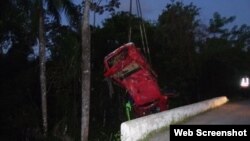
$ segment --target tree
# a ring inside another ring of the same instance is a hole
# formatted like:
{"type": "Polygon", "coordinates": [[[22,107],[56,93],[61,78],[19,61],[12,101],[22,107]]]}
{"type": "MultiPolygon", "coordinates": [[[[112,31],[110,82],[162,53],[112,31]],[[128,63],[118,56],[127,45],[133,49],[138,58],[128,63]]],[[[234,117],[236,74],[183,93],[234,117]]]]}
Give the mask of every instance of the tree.
{"type": "Polygon", "coordinates": [[[90,37],[89,15],[90,7],[90,0],[85,0],[84,8],[83,9],[82,24],[81,31],[82,39],[81,43],[82,49],[82,60],[81,64],[82,70],[82,84],[81,88],[82,96],[82,104],[81,109],[82,113],[81,120],[81,141],[88,141],[89,127],[89,118],[90,98],[90,89],[91,79],[90,56],[91,52],[90,37]]]}
{"type": "Polygon", "coordinates": [[[229,25],[234,21],[235,17],[232,16],[228,17],[223,17],[218,13],[214,13],[213,17],[210,19],[210,23],[206,30],[208,34],[205,37],[202,47],[200,51],[200,60],[201,68],[200,72],[201,74],[199,79],[200,83],[200,89],[203,97],[208,98],[224,94],[228,96],[233,96],[238,95],[237,91],[239,86],[236,82],[238,82],[240,77],[248,74],[249,69],[248,67],[247,50],[249,43],[248,41],[250,38],[249,26],[245,25],[237,26],[233,26],[230,31],[229,25]]]}
{"type": "Polygon", "coordinates": [[[194,100],[193,96],[196,90],[195,87],[197,76],[195,66],[196,68],[196,54],[195,49],[196,45],[195,38],[195,30],[199,25],[199,20],[196,18],[199,14],[199,9],[191,3],[190,5],[185,5],[181,2],[177,1],[167,5],[165,10],[163,12],[159,17],[155,37],[155,45],[154,52],[152,52],[153,61],[158,61],[153,63],[157,69],[159,73],[159,78],[160,84],[175,88],[181,94],[185,93],[184,97],[186,98],[186,102],[190,102],[194,100]],[[162,52],[160,54],[156,52],[162,52]]]}
{"type": "Polygon", "coordinates": [[[71,11],[75,11],[71,9],[73,8],[71,2],[70,4],[70,0],[61,0],[57,1],[49,0],[42,0],[36,1],[38,0],[33,0],[32,2],[35,6],[33,7],[38,8],[34,10],[37,11],[39,19],[38,25],[39,31],[38,29],[39,39],[39,56],[40,76],[40,81],[41,101],[42,112],[43,126],[43,130],[45,137],[47,134],[48,127],[47,118],[47,100],[46,76],[46,49],[45,30],[45,21],[46,13],[44,7],[46,2],[47,6],[47,13],[55,18],[58,23],[60,22],[60,10],[63,9],[61,8],[66,9],[66,14],[73,12],[71,11]]]}
{"type": "Polygon", "coordinates": [[[224,34],[224,36],[229,34],[227,34],[228,32],[229,31],[225,28],[225,24],[226,25],[233,22],[235,19],[236,18],[232,16],[228,18],[227,17],[223,17],[217,12],[216,11],[213,15],[213,17],[214,18],[210,19],[210,24],[208,29],[210,33],[214,35],[214,37],[219,34],[221,34],[221,36],[222,38],[224,34]]]}
{"type": "Polygon", "coordinates": [[[112,12],[114,7],[118,7],[120,5],[119,4],[118,0],[110,0],[106,5],[102,6],[99,5],[101,1],[96,2],[88,0],[85,0],[84,3],[83,13],[82,20],[81,33],[82,39],[81,43],[82,49],[81,72],[82,78],[81,90],[82,96],[81,101],[82,99],[81,112],[82,112],[81,119],[81,141],[86,141],[88,140],[89,130],[89,116],[90,104],[91,74],[91,44],[91,37],[89,19],[89,14],[91,9],[101,14],[104,10],[112,12]]]}
{"type": "Polygon", "coordinates": [[[46,60],[45,55],[46,51],[45,48],[46,42],[45,43],[44,25],[44,13],[43,4],[43,0],[40,0],[39,9],[39,57],[40,75],[40,81],[41,99],[42,116],[43,122],[43,130],[44,136],[47,136],[48,127],[47,118],[47,102],[46,79],[46,60]]]}

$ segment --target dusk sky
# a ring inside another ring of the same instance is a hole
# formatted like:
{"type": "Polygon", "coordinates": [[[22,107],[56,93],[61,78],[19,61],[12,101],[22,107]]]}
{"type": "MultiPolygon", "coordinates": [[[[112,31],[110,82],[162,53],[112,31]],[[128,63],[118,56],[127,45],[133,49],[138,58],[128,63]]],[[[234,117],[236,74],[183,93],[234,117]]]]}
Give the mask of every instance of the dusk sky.
{"type": "MultiPolygon", "coordinates": [[[[190,4],[191,2],[199,8],[200,8],[200,18],[202,22],[207,24],[209,20],[212,16],[214,12],[218,12],[223,16],[229,17],[230,16],[236,16],[236,19],[233,24],[234,26],[235,24],[240,25],[245,24],[250,25],[250,0],[180,0],[186,4],[190,4]]],[[[170,3],[170,0],[140,0],[141,4],[142,11],[143,17],[144,19],[152,21],[157,21],[158,17],[166,7],[167,3],[170,3]]],[[[131,0],[120,0],[121,4],[119,10],[124,11],[128,11],[129,9],[129,1],[131,0]]],[[[100,16],[97,16],[96,21],[97,19],[97,24],[100,25],[103,20],[109,16],[109,15],[110,14],[106,13],[100,16]]],[[[73,0],[77,3],[81,2],[83,0],[73,0]]],[[[92,23],[93,19],[92,15],[90,23],[92,23]]],[[[109,0],[103,0],[102,4],[103,3],[109,0]]],[[[137,12],[134,9],[133,13],[137,12]]],[[[135,4],[132,5],[135,7],[135,4]]]]}

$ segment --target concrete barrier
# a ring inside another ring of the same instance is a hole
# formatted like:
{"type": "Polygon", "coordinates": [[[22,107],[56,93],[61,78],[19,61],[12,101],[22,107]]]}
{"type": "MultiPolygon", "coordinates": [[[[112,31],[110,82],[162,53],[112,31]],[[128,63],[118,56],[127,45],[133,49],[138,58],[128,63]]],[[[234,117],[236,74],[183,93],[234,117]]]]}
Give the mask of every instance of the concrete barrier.
{"type": "Polygon", "coordinates": [[[168,127],[169,125],[183,120],[186,118],[191,117],[200,113],[219,106],[226,103],[228,101],[227,97],[223,96],[222,97],[218,97],[211,99],[184,106],[176,108],[159,113],[139,118],[125,122],[124,121],[121,125],[121,141],[136,141],[142,139],[147,136],[151,132],[164,127],[168,127]]]}

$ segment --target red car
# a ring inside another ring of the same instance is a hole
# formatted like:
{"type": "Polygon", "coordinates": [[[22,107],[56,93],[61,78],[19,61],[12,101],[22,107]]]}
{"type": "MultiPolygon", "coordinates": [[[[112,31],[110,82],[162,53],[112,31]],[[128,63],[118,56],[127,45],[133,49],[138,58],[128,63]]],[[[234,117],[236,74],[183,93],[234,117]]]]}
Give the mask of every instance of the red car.
{"type": "Polygon", "coordinates": [[[168,109],[168,97],[163,95],[157,83],[156,76],[152,70],[144,57],[138,48],[137,49],[133,43],[128,43],[118,48],[105,57],[104,61],[104,65],[106,70],[103,76],[110,78],[114,81],[120,86],[127,90],[133,102],[133,109],[137,117],[146,115],[157,112],[163,111],[168,109]]]}

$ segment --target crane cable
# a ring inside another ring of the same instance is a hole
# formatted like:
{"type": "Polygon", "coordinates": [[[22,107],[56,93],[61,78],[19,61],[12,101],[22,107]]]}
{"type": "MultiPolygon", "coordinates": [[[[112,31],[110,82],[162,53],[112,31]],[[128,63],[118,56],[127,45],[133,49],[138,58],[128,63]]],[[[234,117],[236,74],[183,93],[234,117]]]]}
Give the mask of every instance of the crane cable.
{"type": "MultiPolygon", "coordinates": [[[[151,59],[150,50],[149,48],[147,35],[144,22],[143,23],[143,19],[141,7],[140,0],[136,0],[136,4],[137,16],[139,17],[140,21],[140,26],[139,24],[141,38],[142,46],[143,51],[146,56],[146,58],[148,59],[150,66],[151,64],[151,59]]],[[[132,9],[132,0],[130,0],[130,6],[129,10],[130,14],[129,29],[129,37],[128,35],[129,42],[131,41],[131,37],[132,29],[131,25],[132,9]]]]}
{"type": "Polygon", "coordinates": [[[130,0],[129,14],[129,25],[128,38],[128,42],[132,42],[131,41],[132,27],[131,27],[132,13],[132,0],[130,0]]]}

